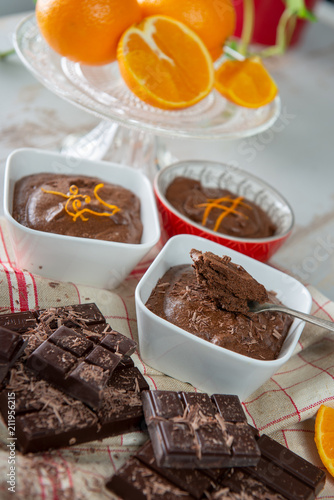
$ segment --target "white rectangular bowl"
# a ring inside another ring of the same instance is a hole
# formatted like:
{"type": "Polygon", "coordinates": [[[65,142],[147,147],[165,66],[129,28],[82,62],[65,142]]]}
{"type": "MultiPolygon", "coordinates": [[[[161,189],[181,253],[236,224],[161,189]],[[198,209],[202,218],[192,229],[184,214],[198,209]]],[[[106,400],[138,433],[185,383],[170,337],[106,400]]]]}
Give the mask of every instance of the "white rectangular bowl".
{"type": "Polygon", "coordinates": [[[252,276],[269,290],[273,290],[284,304],[294,309],[307,313],[311,311],[312,299],[310,293],[302,284],[293,278],[267,265],[221,245],[193,235],[179,235],[170,239],[151,265],[137,286],[135,295],[138,326],[140,355],[144,362],[150,366],[178,380],[190,383],[195,387],[210,394],[215,393],[237,394],[242,401],[244,400],[274,374],[291,356],[298,341],[304,326],[304,322],[294,319],[279,355],[275,360],[265,361],[251,358],[215,345],[192,334],[168,322],[148,310],[145,304],[157,282],[171,266],[192,263],[189,253],[192,248],[205,252],[210,251],[220,256],[227,255],[231,257],[232,261],[244,267],[252,276]]]}
{"type": "Polygon", "coordinates": [[[29,272],[53,279],[109,289],[117,287],[145,255],[160,239],[160,227],[154,195],[150,182],[141,172],[130,167],[102,161],[92,161],[67,157],[58,153],[35,149],[24,148],[15,151],[7,158],[4,186],[4,212],[15,252],[16,264],[19,268],[28,270],[29,272]],[[140,244],[119,243],[94,239],[73,237],[33,230],[18,223],[12,216],[14,185],[22,177],[43,172],[62,174],[79,174],[96,177],[106,182],[120,185],[132,191],[139,197],[141,204],[141,217],[143,225],[143,236],[140,244]]]}

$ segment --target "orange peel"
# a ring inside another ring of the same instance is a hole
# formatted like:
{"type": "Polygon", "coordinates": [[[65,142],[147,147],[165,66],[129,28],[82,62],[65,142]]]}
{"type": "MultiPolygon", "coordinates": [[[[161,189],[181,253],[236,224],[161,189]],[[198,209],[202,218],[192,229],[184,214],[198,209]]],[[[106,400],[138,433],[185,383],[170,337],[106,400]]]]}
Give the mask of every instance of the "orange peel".
{"type": "Polygon", "coordinates": [[[278,89],[276,84],[263,64],[259,57],[253,57],[241,61],[237,60],[227,60],[223,62],[215,72],[215,87],[225,98],[234,103],[243,107],[256,108],[269,104],[275,98],[278,93],[278,89]]]}
{"type": "Polygon", "coordinates": [[[317,413],[315,423],[315,441],[320,458],[322,462],[330,474],[334,477],[334,408],[325,405],[321,405],[317,413]]]}

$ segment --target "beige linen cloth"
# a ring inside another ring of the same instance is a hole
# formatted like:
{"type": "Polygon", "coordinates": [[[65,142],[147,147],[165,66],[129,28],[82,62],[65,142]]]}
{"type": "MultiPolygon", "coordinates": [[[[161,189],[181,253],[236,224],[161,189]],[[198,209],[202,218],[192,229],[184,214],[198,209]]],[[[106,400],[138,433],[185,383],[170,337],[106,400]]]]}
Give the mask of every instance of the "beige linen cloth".
{"type": "MultiPolygon", "coordinates": [[[[293,357],[267,382],[243,403],[249,423],[314,464],[324,469],[318,456],[314,441],[314,421],[317,410],[322,403],[334,407],[334,334],[308,324],[305,327],[293,357]]],[[[0,499],[5,500],[13,498],[20,500],[102,500],[115,497],[105,489],[105,482],[147,438],[146,432],[142,431],[42,453],[23,455],[16,451],[15,461],[16,484],[15,493],[8,491],[7,475],[9,471],[7,442],[8,435],[7,428],[1,419],[0,426],[0,499]]],[[[15,268],[14,256],[4,221],[0,217],[0,312],[7,309],[12,312],[23,310],[90,302],[95,302],[113,328],[137,340],[137,331],[134,296],[135,287],[151,261],[152,255],[142,262],[117,290],[109,291],[45,279],[15,268]]],[[[145,377],[151,389],[194,390],[191,386],[166,376],[144,364],[138,351],[133,356],[136,365],[145,377]]],[[[312,314],[327,319],[334,319],[334,304],[312,287],[308,287],[313,299],[312,314]]],[[[327,474],[326,488],[319,494],[318,499],[334,499],[334,478],[327,474]]]]}

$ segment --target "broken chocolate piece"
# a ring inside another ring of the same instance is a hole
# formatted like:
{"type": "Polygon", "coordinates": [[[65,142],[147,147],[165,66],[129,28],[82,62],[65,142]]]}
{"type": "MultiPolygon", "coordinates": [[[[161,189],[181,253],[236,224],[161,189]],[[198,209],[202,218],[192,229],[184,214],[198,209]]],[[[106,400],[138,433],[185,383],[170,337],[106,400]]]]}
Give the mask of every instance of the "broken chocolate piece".
{"type": "Polygon", "coordinates": [[[121,355],[102,346],[102,342],[97,345],[83,335],[65,326],[61,326],[46,340],[36,349],[31,353],[26,362],[26,366],[31,369],[42,378],[58,387],[68,394],[84,402],[94,408],[98,408],[102,402],[103,392],[107,385],[113,372],[121,360],[121,355]]]}
{"type": "Polygon", "coordinates": [[[112,491],[122,498],[128,500],[190,500],[194,498],[183,491],[150,468],[145,465],[135,458],[132,458],[123,465],[123,466],[110,480],[106,485],[108,489],[112,491]]]}
{"type": "Polygon", "coordinates": [[[31,311],[23,311],[25,312],[20,312],[5,314],[0,314],[0,326],[4,327],[15,332],[20,333],[26,332],[29,328],[33,328],[37,326],[37,319],[35,313],[31,311]]]}
{"type": "Polygon", "coordinates": [[[137,346],[137,343],[131,339],[114,330],[107,334],[101,342],[101,345],[115,352],[120,354],[129,356],[134,353],[137,346]]]}
{"type": "Polygon", "coordinates": [[[237,396],[229,395],[215,395],[211,397],[206,394],[165,391],[143,391],[142,396],[145,419],[151,439],[158,466],[186,468],[210,468],[254,465],[259,461],[260,453],[253,434],[248,425],[239,400],[237,396]]]}
{"type": "Polygon", "coordinates": [[[24,340],[21,335],[17,333],[2,327],[0,327],[0,384],[2,383],[8,373],[10,369],[23,352],[28,342],[24,340]]]}

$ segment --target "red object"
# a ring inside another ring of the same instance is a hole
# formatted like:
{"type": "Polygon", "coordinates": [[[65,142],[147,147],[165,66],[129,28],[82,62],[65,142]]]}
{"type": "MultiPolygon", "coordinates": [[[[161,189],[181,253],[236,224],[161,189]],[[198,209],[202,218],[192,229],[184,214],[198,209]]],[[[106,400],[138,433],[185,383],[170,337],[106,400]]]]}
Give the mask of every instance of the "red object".
{"type": "Polygon", "coordinates": [[[161,217],[162,235],[163,244],[173,236],[180,234],[190,234],[202,237],[223,245],[262,262],[266,262],[281,246],[291,233],[291,231],[279,237],[272,237],[266,241],[243,241],[230,239],[220,235],[214,235],[204,230],[199,229],[194,225],[186,221],[182,216],[178,216],[171,211],[163,202],[155,189],[155,192],[158,209],[161,217]]]}
{"type": "MultiPolygon", "coordinates": [[[[278,22],[285,8],[285,3],[281,0],[254,0],[255,12],[255,21],[252,42],[265,45],[276,45],[276,33],[278,22]]],[[[234,5],[236,12],[236,27],[234,35],[240,37],[242,32],[243,18],[243,0],[234,0],[234,5]]],[[[300,40],[305,27],[309,22],[298,18],[294,32],[291,39],[290,46],[297,44],[300,40]]],[[[308,9],[312,11],[318,0],[306,0],[305,2],[308,9]]]]}

